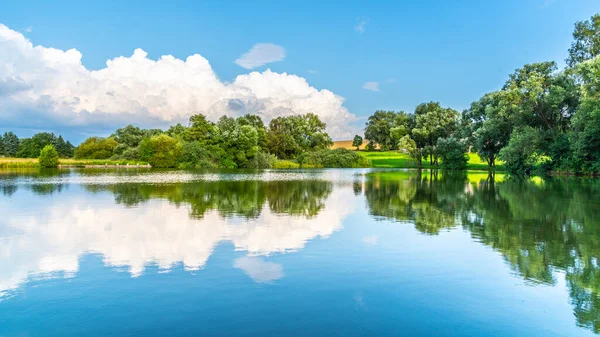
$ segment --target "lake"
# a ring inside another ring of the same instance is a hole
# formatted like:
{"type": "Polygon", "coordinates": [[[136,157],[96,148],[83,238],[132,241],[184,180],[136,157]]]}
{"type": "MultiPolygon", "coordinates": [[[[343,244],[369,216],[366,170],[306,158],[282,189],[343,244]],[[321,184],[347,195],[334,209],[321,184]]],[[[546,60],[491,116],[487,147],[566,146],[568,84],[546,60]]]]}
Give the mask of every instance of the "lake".
{"type": "Polygon", "coordinates": [[[594,336],[600,332],[600,180],[581,178],[535,178],[516,180],[497,174],[494,178],[483,172],[452,173],[406,170],[351,169],[345,170],[230,171],[74,170],[52,171],[0,171],[0,336],[559,336],[594,336]]]}

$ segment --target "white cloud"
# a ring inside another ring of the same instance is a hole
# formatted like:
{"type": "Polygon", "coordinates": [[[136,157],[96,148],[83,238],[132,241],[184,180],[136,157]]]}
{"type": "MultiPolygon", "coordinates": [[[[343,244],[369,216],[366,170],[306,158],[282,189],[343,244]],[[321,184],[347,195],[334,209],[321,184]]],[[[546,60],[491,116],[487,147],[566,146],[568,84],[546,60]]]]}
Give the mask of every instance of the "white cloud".
{"type": "Polygon", "coordinates": [[[368,22],[367,20],[364,20],[360,18],[357,18],[357,23],[354,27],[355,31],[360,32],[358,33],[362,33],[365,31],[365,27],[368,22]]]}
{"type": "Polygon", "coordinates": [[[33,26],[29,26],[25,28],[22,30],[26,33],[29,33],[33,31],[33,26]]]}
{"type": "Polygon", "coordinates": [[[367,82],[363,84],[363,89],[372,91],[376,92],[379,91],[379,83],[377,82],[367,82]]]}
{"type": "Polygon", "coordinates": [[[268,283],[275,280],[279,279],[283,277],[283,268],[281,264],[270,262],[266,262],[262,259],[257,257],[246,257],[239,258],[234,260],[234,267],[242,270],[256,282],[261,283],[268,283]]]}
{"type": "MultiPolygon", "coordinates": [[[[137,48],[130,57],[120,56],[106,62],[106,67],[99,70],[89,70],[81,64],[82,55],[77,49],[71,49],[66,51],[34,45],[22,34],[0,24],[0,105],[2,109],[0,124],[8,128],[28,128],[47,129],[51,127],[72,128],[82,132],[92,133],[96,130],[111,130],[129,123],[147,127],[164,127],[179,122],[186,123],[192,113],[202,113],[212,120],[216,120],[223,114],[235,116],[251,112],[260,116],[268,123],[274,116],[300,114],[314,112],[328,125],[328,131],[334,139],[347,139],[357,132],[347,124],[357,119],[343,105],[343,98],[326,89],[319,90],[309,85],[305,78],[285,73],[276,73],[269,70],[240,75],[230,83],[222,82],[214,72],[207,59],[197,54],[189,56],[184,60],[167,55],[153,61],[147,57],[147,53],[137,48]]],[[[256,64],[256,59],[244,65],[256,64]]]]}
{"type": "Polygon", "coordinates": [[[283,47],[274,44],[268,43],[259,43],[254,45],[251,49],[235,61],[235,63],[246,69],[251,69],[262,66],[269,63],[276,62],[284,60],[285,56],[285,51],[283,47]]]}

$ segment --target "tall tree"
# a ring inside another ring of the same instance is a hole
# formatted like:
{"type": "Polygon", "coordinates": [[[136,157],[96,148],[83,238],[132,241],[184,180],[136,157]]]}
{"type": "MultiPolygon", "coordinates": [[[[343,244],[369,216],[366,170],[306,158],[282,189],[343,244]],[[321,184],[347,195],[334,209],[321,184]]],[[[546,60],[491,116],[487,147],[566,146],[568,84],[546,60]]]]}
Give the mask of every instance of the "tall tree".
{"type": "Polygon", "coordinates": [[[18,151],[20,142],[19,138],[12,132],[5,132],[2,138],[3,140],[5,151],[6,156],[11,157],[15,157],[18,151]]]}
{"type": "Polygon", "coordinates": [[[478,154],[481,159],[486,161],[490,169],[495,168],[496,159],[501,149],[507,145],[513,127],[503,112],[505,108],[501,99],[501,93],[497,92],[493,92],[485,95],[478,101],[472,103],[469,109],[464,111],[462,117],[461,126],[462,136],[467,139],[473,150],[478,154]]]}
{"type": "Polygon", "coordinates": [[[572,67],[582,62],[593,58],[600,55],[600,14],[596,14],[589,20],[577,22],[573,34],[574,41],[573,41],[569,50],[569,55],[566,61],[569,66],[572,67]]]}
{"type": "Polygon", "coordinates": [[[203,114],[197,114],[190,117],[189,126],[185,133],[183,137],[185,141],[197,141],[202,144],[206,144],[210,142],[211,138],[215,135],[215,127],[214,123],[210,122],[206,118],[203,114]]]}

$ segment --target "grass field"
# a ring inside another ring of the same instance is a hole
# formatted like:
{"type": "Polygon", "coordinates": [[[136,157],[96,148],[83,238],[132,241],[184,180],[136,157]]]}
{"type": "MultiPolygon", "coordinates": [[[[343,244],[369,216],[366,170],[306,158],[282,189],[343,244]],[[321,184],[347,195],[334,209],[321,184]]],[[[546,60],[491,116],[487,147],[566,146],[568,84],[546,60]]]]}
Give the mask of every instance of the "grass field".
{"type": "MultiPolygon", "coordinates": [[[[342,141],[334,141],[332,146],[330,147],[331,149],[344,148],[350,150],[357,150],[355,149],[357,148],[352,146],[352,140],[346,140],[342,141]]],[[[361,150],[364,150],[369,142],[368,140],[365,140],[361,146],[360,147],[361,150]]]]}
{"type": "MultiPolygon", "coordinates": [[[[122,160],[87,159],[60,159],[59,162],[60,165],[64,165],[77,167],[81,167],[93,165],[128,165],[135,165],[139,163],[141,165],[145,165],[145,162],[122,160]]],[[[0,158],[0,168],[35,168],[39,167],[38,158],[0,158]]]]}
{"type": "MultiPolygon", "coordinates": [[[[373,167],[380,168],[416,168],[417,166],[416,162],[406,154],[400,153],[396,151],[372,151],[374,152],[359,151],[358,153],[370,160],[373,167]]],[[[478,155],[473,153],[468,153],[469,159],[467,166],[467,170],[488,170],[488,166],[486,162],[481,161],[478,155]]],[[[431,168],[427,159],[422,161],[423,168],[431,168]]],[[[503,168],[501,164],[497,164],[497,170],[502,170],[503,168]]]]}

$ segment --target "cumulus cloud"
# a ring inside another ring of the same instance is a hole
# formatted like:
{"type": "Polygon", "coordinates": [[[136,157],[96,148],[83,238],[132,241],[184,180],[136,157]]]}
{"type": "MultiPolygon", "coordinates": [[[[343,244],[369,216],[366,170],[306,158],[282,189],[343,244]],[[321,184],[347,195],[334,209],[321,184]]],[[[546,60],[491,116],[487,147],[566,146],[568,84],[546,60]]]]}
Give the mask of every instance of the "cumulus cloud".
{"type": "Polygon", "coordinates": [[[379,91],[379,83],[377,82],[367,82],[363,84],[363,89],[376,92],[379,91]]]}
{"type": "Polygon", "coordinates": [[[274,44],[268,43],[259,43],[254,45],[251,49],[235,61],[235,63],[246,69],[253,69],[264,65],[269,63],[276,62],[284,60],[285,56],[285,51],[283,47],[274,44]]]}
{"type": "MultiPolygon", "coordinates": [[[[85,131],[101,128],[109,129],[131,123],[147,127],[164,127],[179,122],[185,123],[191,114],[202,113],[213,121],[224,115],[235,116],[251,112],[260,116],[267,122],[275,116],[314,112],[325,122],[332,137],[339,139],[349,137],[357,131],[348,127],[348,123],[357,120],[345,107],[343,98],[326,89],[319,90],[309,85],[303,77],[285,73],[276,73],[269,70],[240,75],[230,83],[220,81],[207,59],[197,54],[189,56],[185,60],[166,55],[156,60],[149,59],[146,52],[137,48],[131,56],[120,56],[106,62],[106,67],[98,70],[89,70],[81,63],[82,55],[77,49],[63,50],[34,45],[23,34],[0,24],[0,107],[0,124],[7,127],[46,129],[51,126],[58,127],[70,127],[85,131]]],[[[282,59],[284,55],[283,48],[273,45],[256,47],[237,61],[248,68],[282,59]]]]}

